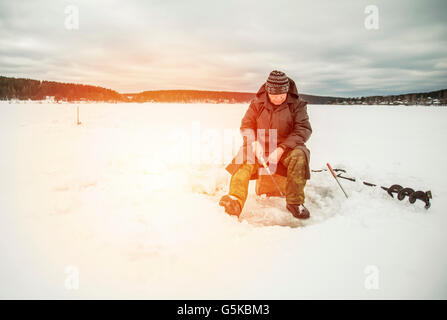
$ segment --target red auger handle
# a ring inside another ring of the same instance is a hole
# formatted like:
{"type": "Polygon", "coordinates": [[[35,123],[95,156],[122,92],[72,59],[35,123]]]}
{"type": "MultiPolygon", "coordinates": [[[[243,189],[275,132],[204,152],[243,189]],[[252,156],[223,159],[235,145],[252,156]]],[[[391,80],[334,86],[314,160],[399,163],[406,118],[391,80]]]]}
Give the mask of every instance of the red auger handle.
{"type": "Polygon", "coordinates": [[[336,175],[334,171],[329,163],[327,163],[327,165],[329,169],[334,177],[335,179],[336,177],[336,175]]]}

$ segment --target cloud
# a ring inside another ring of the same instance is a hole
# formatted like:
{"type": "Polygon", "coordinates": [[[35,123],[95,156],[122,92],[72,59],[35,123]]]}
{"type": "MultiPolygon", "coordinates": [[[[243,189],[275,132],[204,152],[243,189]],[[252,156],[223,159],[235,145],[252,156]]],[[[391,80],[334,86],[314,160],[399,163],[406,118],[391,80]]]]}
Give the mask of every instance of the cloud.
{"type": "Polygon", "coordinates": [[[135,92],[154,89],[186,89],[256,91],[272,69],[280,69],[296,80],[300,91],[310,94],[348,96],[424,91],[445,88],[447,77],[445,49],[447,42],[446,23],[443,14],[447,8],[446,1],[374,1],[379,9],[379,30],[366,30],[364,26],[365,8],[370,1],[227,1],[223,2],[195,1],[63,1],[36,0],[32,2],[0,2],[0,73],[4,75],[100,85],[124,92],[135,92]],[[79,6],[79,30],[67,30],[64,25],[66,17],[65,7],[71,4],[79,6]]]}

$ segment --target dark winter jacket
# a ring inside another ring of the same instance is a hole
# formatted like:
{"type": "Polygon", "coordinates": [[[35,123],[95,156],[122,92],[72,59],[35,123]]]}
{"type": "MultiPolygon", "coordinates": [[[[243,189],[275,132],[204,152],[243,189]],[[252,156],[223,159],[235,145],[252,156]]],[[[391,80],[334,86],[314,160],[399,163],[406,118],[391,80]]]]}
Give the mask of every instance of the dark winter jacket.
{"type": "MultiPolygon", "coordinates": [[[[312,130],[307,112],[307,103],[299,98],[298,91],[294,81],[289,78],[290,84],[286,101],[278,106],[273,105],[270,101],[266,92],[264,83],[258,91],[255,97],[252,101],[241,122],[240,130],[244,137],[251,134],[260,141],[264,148],[266,159],[268,156],[269,152],[274,150],[274,145],[269,151],[270,143],[273,141],[269,134],[269,129],[277,129],[277,145],[285,149],[283,156],[288,152],[297,148],[303,150],[307,158],[306,179],[310,179],[310,151],[304,144],[310,137],[312,130]],[[265,129],[264,134],[258,135],[258,129],[265,129]]],[[[248,153],[246,140],[236,156],[226,168],[230,174],[234,174],[241,164],[236,163],[236,158],[242,159],[240,152],[248,153]]],[[[287,175],[287,169],[279,162],[276,173],[285,176],[287,175]]],[[[257,172],[250,178],[251,179],[257,179],[257,172]]]]}

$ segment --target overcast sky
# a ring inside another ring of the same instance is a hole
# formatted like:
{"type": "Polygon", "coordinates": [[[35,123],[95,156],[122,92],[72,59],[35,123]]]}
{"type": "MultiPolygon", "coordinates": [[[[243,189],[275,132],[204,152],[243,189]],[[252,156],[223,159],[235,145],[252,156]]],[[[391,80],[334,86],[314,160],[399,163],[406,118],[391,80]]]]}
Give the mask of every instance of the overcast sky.
{"type": "Polygon", "coordinates": [[[194,89],[207,90],[256,91],[266,79],[272,69],[282,70],[297,83],[300,92],[319,95],[354,96],[429,91],[447,88],[447,0],[413,1],[409,0],[293,1],[268,0],[247,1],[225,0],[139,1],[135,0],[117,1],[0,0],[0,75],[98,85],[116,90],[123,93],[162,89],[194,89]],[[379,30],[368,30],[365,26],[365,7],[372,4],[378,7],[379,30]],[[65,12],[67,5],[75,5],[79,10],[79,28],[70,30],[72,11],[65,12]]]}

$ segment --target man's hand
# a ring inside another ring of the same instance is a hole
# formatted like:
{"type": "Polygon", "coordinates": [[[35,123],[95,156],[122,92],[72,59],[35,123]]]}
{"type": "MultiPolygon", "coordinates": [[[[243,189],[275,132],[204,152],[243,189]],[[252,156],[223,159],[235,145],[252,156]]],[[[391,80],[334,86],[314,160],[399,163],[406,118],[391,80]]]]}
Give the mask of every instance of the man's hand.
{"type": "Polygon", "coordinates": [[[271,164],[277,164],[279,161],[284,152],[284,150],[282,147],[278,147],[269,155],[268,160],[268,162],[271,164]]]}
{"type": "Polygon", "coordinates": [[[256,157],[260,160],[262,160],[264,156],[264,151],[262,146],[260,142],[256,140],[257,141],[253,141],[251,145],[252,147],[252,149],[256,157]]]}

